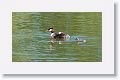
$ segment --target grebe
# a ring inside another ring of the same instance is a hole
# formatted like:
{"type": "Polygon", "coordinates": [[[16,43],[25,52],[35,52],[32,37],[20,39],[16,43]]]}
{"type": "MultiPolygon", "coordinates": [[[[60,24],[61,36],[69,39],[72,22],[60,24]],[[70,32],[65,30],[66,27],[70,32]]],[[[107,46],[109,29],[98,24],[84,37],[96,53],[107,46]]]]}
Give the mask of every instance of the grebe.
{"type": "Polygon", "coordinates": [[[55,33],[55,29],[53,28],[49,28],[48,31],[51,32],[51,38],[60,39],[64,39],[69,38],[71,37],[67,34],[65,34],[62,32],[55,33]]]}
{"type": "MultiPolygon", "coordinates": [[[[48,31],[51,32],[51,36],[50,34],[51,38],[51,45],[53,48],[54,44],[54,39],[55,39],[59,41],[59,44],[63,44],[61,42],[62,40],[66,40],[70,38],[71,37],[67,34],[65,34],[62,32],[55,33],[55,29],[53,28],[49,28],[48,31]]],[[[83,43],[87,42],[85,41],[87,40],[81,40],[80,38],[76,38],[75,40],[78,44],[83,43]]]]}

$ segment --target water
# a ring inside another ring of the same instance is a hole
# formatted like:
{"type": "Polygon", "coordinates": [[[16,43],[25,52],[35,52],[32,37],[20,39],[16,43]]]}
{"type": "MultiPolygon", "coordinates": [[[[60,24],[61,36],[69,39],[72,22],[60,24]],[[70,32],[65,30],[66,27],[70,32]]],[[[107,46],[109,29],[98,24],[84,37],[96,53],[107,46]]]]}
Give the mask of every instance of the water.
{"type": "Polygon", "coordinates": [[[102,13],[100,12],[13,12],[12,15],[12,40],[12,61],[15,62],[101,62],[102,60],[102,17],[102,13]],[[70,35],[72,37],[68,40],[64,41],[62,41],[62,44],[59,44],[59,41],[55,41],[54,46],[54,48],[51,48],[50,37],[50,33],[47,31],[46,30],[52,26],[54,26],[56,32],[62,31],[63,32],[70,35]],[[76,37],[80,38],[80,39],[88,41],[86,43],[82,43],[78,44],[75,40],[76,37]]]}

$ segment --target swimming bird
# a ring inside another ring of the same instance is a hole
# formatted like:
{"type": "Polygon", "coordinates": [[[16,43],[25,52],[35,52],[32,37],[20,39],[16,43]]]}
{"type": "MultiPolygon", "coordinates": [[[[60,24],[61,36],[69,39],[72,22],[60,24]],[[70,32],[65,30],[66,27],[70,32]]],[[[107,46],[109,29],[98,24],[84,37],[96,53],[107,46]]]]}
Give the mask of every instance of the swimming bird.
{"type": "Polygon", "coordinates": [[[48,31],[51,32],[51,37],[57,39],[69,38],[71,37],[67,34],[65,34],[62,32],[55,33],[55,29],[53,28],[49,28],[48,31]]]}
{"type": "MultiPolygon", "coordinates": [[[[53,48],[54,44],[54,39],[58,40],[60,45],[61,43],[62,45],[61,41],[63,40],[66,40],[70,38],[70,36],[69,35],[62,32],[55,33],[55,29],[52,27],[47,30],[52,33],[51,34],[50,37],[51,35],[51,44],[53,48]]],[[[87,42],[85,41],[87,40],[83,40],[77,37],[76,39],[75,37],[75,40],[78,44],[83,43],[87,42]]]]}
{"type": "Polygon", "coordinates": [[[54,39],[58,40],[60,45],[61,43],[62,45],[61,41],[67,39],[71,37],[67,34],[65,34],[62,32],[55,33],[55,29],[51,27],[51,28],[48,29],[49,32],[51,32],[51,36],[50,34],[51,38],[51,44],[53,48],[54,43],[54,39]]]}

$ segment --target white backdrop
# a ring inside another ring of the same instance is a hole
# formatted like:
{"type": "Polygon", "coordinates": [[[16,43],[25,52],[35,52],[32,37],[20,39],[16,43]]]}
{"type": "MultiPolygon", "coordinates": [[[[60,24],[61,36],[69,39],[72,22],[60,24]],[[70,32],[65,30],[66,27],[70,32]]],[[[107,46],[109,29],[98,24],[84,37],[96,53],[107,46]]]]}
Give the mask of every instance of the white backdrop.
{"type": "Polygon", "coordinates": [[[120,57],[119,52],[120,54],[120,50],[118,50],[118,46],[120,49],[120,45],[119,47],[120,43],[117,41],[120,41],[120,37],[117,35],[120,35],[120,28],[117,26],[120,26],[118,22],[119,22],[120,16],[118,15],[120,12],[120,10],[117,8],[120,8],[120,4],[119,6],[120,2],[120,0],[115,0],[115,4],[116,12],[115,10],[116,13],[114,14],[118,14],[116,16],[116,21],[115,19],[116,27],[115,25],[116,29],[116,42],[117,40],[116,47],[117,48],[116,51],[117,49],[116,53],[117,51],[116,56],[116,76],[112,76],[106,75],[108,76],[100,75],[96,75],[98,76],[92,75],[94,76],[86,75],[87,76],[83,75],[77,76],[79,75],[71,76],[63,76],[65,75],[61,76],[59,75],[57,76],[53,75],[55,76],[45,75],[47,76],[43,75],[0,75],[0,80],[41,80],[39,79],[46,80],[62,80],[60,79],[65,80],[81,80],[79,79],[86,80],[119,80],[120,78],[120,71],[118,67],[120,66],[120,63],[117,61],[120,61],[120,59],[117,57],[120,57]]]}
{"type": "Polygon", "coordinates": [[[1,65],[1,70],[0,72],[6,74],[114,74],[114,32],[114,15],[113,11],[114,9],[113,0],[106,1],[102,0],[91,0],[93,1],[88,0],[84,0],[74,1],[75,0],[65,1],[63,0],[51,2],[51,0],[43,0],[45,1],[40,0],[39,2],[34,2],[34,0],[19,0],[15,1],[5,0],[4,4],[1,5],[0,9],[2,10],[1,13],[0,18],[1,23],[0,26],[2,26],[0,30],[0,35],[1,39],[0,44],[0,51],[2,51],[0,55],[0,59],[2,60],[1,65]],[[27,63],[25,62],[21,63],[17,62],[11,62],[12,58],[12,23],[11,25],[12,19],[12,11],[14,12],[18,11],[16,12],[47,12],[51,11],[54,12],[56,11],[61,12],[78,12],[76,11],[85,12],[102,12],[102,62],[78,62],[80,63],[76,62],[72,63],[73,62],[61,62],[57,63],[49,62],[37,62],[39,63],[31,62],[27,63]],[[9,68],[4,66],[8,66],[9,64],[9,68]],[[4,38],[3,36],[4,33],[4,38]]]}

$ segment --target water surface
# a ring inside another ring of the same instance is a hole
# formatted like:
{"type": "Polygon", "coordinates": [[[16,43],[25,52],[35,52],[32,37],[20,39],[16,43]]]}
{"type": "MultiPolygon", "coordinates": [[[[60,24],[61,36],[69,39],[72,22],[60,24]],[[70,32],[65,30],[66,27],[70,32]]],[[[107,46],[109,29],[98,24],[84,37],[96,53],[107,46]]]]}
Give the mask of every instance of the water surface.
{"type": "Polygon", "coordinates": [[[100,12],[13,12],[12,15],[12,60],[14,62],[98,62],[102,61],[102,17],[102,13],[100,12]],[[63,32],[70,35],[71,37],[70,39],[66,41],[62,41],[62,44],[58,44],[58,41],[55,41],[54,46],[54,48],[51,48],[50,45],[50,33],[46,31],[48,28],[52,26],[53,24],[56,31],[57,32],[61,31],[63,32]],[[84,43],[76,44],[78,43],[74,41],[76,37],[80,37],[79,38],[87,41],[88,42],[84,43]]]}

